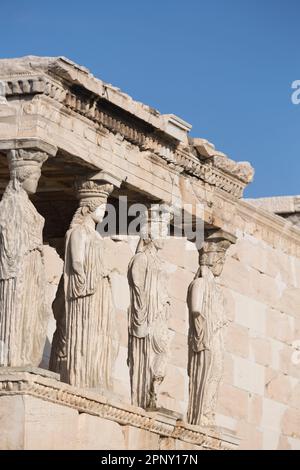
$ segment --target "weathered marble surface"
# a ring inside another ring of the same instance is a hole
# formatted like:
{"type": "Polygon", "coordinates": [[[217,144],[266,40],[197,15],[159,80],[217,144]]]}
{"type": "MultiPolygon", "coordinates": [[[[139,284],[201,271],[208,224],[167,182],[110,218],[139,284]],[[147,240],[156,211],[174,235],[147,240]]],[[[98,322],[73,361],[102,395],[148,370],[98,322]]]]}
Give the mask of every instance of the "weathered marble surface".
{"type": "Polygon", "coordinates": [[[226,252],[231,244],[235,240],[232,236],[221,231],[217,231],[208,234],[199,253],[199,268],[195,278],[189,287],[188,295],[189,317],[189,357],[188,364],[189,386],[189,402],[187,418],[190,424],[214,425],[220,382],[223,376],[224,350],[224,328],[228,323],[225,312],[222,290],[216,281],[223,269],[226,252]]]}
{"type": "Polygon", "coordinates": [[[43,241],[42,234],[44,221],[28,197],[36,192],[39,179],[41,175],[41,166],[47,158],[46,153],[20,150],[12,150],[8,157],[11,178],[0,203],[0,366],[21,366],[28,365],[37,366],[41,363],[46,336],[46,331],[50,310],[46,305],[45,290],[46,285],[43,255],[43,241]]]}
{"type": "MultiPolygon", "coordinates": [[[[35,208],[46,220],[43,237],[46,274],[46,299],[49,307],[54,299],[62,272],[62,260],[57,256],[77,205],[72,189],[75,179],[87,173],[103,170],[124,181],[110,196],[115,206],[120,196],[128,195],[131,202],[157,202],[174,203],[177,208],[190,203],[185,209],[195,223],[198,216],[203,220],[206,228],[221,229],[237,237],[237,243],[229,248],[222,273],[217,280],[222,292],[228,326],[224,330],[224,365],[215,412],[216,424],[239,435],[241,448],[295,449],[300,447],[299,359],[300,257],[300,231],[287,220],[241,199],[244,187],[250,182],[254,172],[248,164],[234,162],[204,139],[187,137],[191,126],[174,115],[162,115],[149,107],[136,102],[116,88],[92,77],[87,70],[63,58],[29,58],[0,61],[0,78],[6,86],[0,100],[0,193],[4,192],[9,180],[9,170],[6,157],[10,150],[45,153],[50,156],[43,166],[38,192],[31,197],[35,208]],[[198,203],[203,205],[200,217],[195,210],[198,203]]],[[[14,386],[14,380],[6,380],[1,408],[5,422],[5,446],[58,448],[67,444],[62,436],[68,435],[70,444],[76,448],[107,448],[111,446],[131,448],[136,441],[138,446],[167,449],[202,448],[201,440],[183,440],[192,431],[199,435],[199,427],[176,423],[176,434],[169,418],[156,418],[140,409],[121,424],[111,421],[111,415],[119,421],[130,400],[130,374],[126,363],[128,355],[128,312],[130,294],[127,276],[128,265],[135,253],[137,240],[121,235],[114,243],[109,260],[111,291],[120,338],[120,345],[112,378],[113,394],[118,397],[117,415],[113,408],[99,405],[99,393],[86,403],[86,395],[81,391],[67,395],[63,384],[55,391],[47,384],[37,386],[31,375],[14,386]],[[152,425],[153,421],[163,423],[172,433],[156,432],[152,425]],[[25,408],[28,434],[22,434],[25,428],[19,421],[25,408]],[[68,410],[61,410],[68,395],[68,410]],[[100,428],[107,430],[100,440],[100,428]],[[80,417],[76,408],[79,403],[80,417]]],[[[166,374],[158,390],[161,407],[185,417],[188,406],[188,326],[187,291],[198,269],[197,250],[193,242],[171,236],[160,253],[160,258],[167,262],[171,308],[169,326],[174,332],[166,374]]],[[[52,317],[49,324],[43,366],[47,367],[55,323],[52,317]]],[[[63,334],[59,336],[62,345],[54,368],[67,365],[63,334]]],[[[56,319],[65,318],[57,293],[54,308],[56,319]]],[[[204,429],[204,434],[211,437],[210,430],[204,429]]],[[[222,446],[219,439],[212,447],[222,446]]],[[[68,327],[62,323],[62,332],[68,327]]]]}

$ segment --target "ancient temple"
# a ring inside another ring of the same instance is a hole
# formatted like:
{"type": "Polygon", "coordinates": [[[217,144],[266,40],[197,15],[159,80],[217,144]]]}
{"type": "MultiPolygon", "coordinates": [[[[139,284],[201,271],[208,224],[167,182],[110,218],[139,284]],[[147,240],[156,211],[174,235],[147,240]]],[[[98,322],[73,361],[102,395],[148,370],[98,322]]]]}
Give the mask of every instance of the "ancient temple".
{"type": "Polygon", "coordinates": [[[249,163],[233,161],[204,138],[190,138],[191,125],[173,114],[166,115],[133,99],[115,87],[96,78],[86,69],[63,57],[28,57],[0,61],[0,449],[174,449],[178,450],[227,449],[300,449],[300,238],[297,197],[276,201],[243,199],[244,188],[252,181],[254,171],[249,163]]]}

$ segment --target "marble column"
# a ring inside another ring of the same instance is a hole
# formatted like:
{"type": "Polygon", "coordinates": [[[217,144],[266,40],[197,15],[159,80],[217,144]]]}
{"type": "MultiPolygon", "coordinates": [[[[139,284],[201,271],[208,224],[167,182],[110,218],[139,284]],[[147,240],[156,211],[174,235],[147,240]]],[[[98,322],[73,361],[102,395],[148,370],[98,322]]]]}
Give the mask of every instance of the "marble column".
{"type": "Polygon", "coordinates": [[[168,321],[170,313],[170,300],[167,289],[168,277],[165,267],[160,255],[160,251],[164,245],[170,218],[169,210],[164,208],[162,212],[159,206],[155,205],[148,212],[147,221],[142,228],[141,238],[135,255],[129,264],[128,273],[128,278],[130,290],[129,325],[128,358],[131,386],[131,400],[133,405],[145,408],[157,408],[159,387],[165,377],[172,335],[168,327],[168,321]]]}
{"type": "Polygon", "coordinates": [[[76,193],[79,200],[79,207],[74,216],[66,236],[64,272],[53,307],[54,313],[57,323],[57,327],[53,340],[50,364],[50,369],[60,373],[63,380],[72,385],[80,387],[95,388],[104,393],[112,389],[112,375],[119,344],[110,279],[110,265],[108,244],[113,242],[109,239],[102,238],[97,229],[97,224],[101,223],[105,214],[108,197],[116,186],[121,185],[113,178],[107,178],[105,174],[101,173],[91,178],[83,178],[76,181],[76,193]]]}
{"type": "Polygon", "coordinates": [[[190,424],[197,425],[213,425],[219,385],[223,372],[223,358],[224,350],[223,339],[224,331],[227,321],[224,309],[224,301],[221,287],[216,279],[221,275],[225,261],[226,252],[230,245],[235,242],[235,237],[223,231],[207,231],[203,245],[199,252],[199,268],[194,280],[190,285],[188,291],[189,324],[188,345],[189,350],[188,363],[189,387],[189,399],[187,419],[190,424]]]}
{"type": "Polygon", "coordinates": [[[47,153],[32,149],[17,149],[8,151],[8,159],[10,174],[10,179],[0,203],[0,366],[20,367],[30,365],[39,367],[46,338],[46,331],[48,320],[48,311],[45,299],[45,290],[46,286],[43,253],[43,235],[44,219],[38,212],[30,200],[30,196],[36,192],[41,173],[41,167],[48,157],[47,153]]]}

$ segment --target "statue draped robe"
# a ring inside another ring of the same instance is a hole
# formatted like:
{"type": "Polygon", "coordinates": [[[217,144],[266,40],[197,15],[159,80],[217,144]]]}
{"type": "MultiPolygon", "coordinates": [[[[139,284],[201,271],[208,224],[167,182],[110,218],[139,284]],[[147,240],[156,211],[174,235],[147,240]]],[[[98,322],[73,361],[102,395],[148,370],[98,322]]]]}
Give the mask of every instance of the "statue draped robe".
{"type": "Polygon", "coordinates": [[[118,349],[118,341],[115,320],[115,314],[108,271],[105,267],[104,253],[105,247],[104,241],[96,230],[86,225],[76,225],[68,231],[66,239],[66,252],[64,278],[66,301],[66,333],[67,365],[66,379],[70,384],[80,387],[96,387],[103,391],[112,389],[112,372],[118,349]],[[78,275],[72,267],[71,250],[72,238],[75,234],[84,239],[83,275],[78,275]]]}
{"type": "Polygon", "coordinates": [[[45,295],[46,283],[43,256],[43,243],[42,234],[45,220],[40,216],[31,202],[26,192],[18,181],[11,181],[8,185],[0,203],[0,366],[9,366],[13,367],[30,365],[38,367],[41,361],[46,337],[46,331],[50,310],[46,308],[45,295]]]}
{"type": "Polygon", "coordinates": [[[66,376],[66,360],[67,356],[66,349],[66,320],[65,303],[64,280],[64,275],[62,275],[59,283],[57,291],[56,296],[52,304],[52,308],[55,320],[56,320],[56,329],[53,336],[50,359],[49,364],[49,370],[57,373],[61,375],[61,379],[64,380],[66,376]]]}
{"type": "Polygon", "coordinates": [[[189,381],[189,402],[187,418],[190,424],[199,425],[212,425],[214,418],[214,412],[216,405],[219,383],[221,379],[223,370],[223,328],[226,324],[226,320],[224,312],[222,293],[211,272],[208,276],[195,279],[189,287],[188,298],[190,300],[193,294],[193,289],[201,289],[202,297],[202,305],[196,309],[200,311],[200,315],[194,315],[189,301],[189,333],[188,337],[189,347],[188,369],[189,381]]]}
{"type": "Polygon", "coordinates": [[[168,315],[168,296],[166,286],[166,274],[158,256],[153,254],[151,248],[136,254],[131,261],[128,270],[128,277],[131,294],[131,304],[129,310],[129,337],[128,360],[130,371],[132,404],[145,408],[155,406],[156,385],[159,385],[165,376],[168,351],[171,335],[167,325],[168,315]]]}

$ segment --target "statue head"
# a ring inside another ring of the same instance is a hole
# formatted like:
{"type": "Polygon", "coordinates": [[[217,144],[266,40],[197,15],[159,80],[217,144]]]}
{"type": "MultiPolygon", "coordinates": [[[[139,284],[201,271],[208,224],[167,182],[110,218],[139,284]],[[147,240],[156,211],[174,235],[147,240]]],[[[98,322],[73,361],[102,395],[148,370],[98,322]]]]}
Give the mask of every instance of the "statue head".
{"type": "Polygon", "coordinates": [[[15,186],[19,185],[29,194],[35,194],[37,190],[38,183],[41,175],[41,167],[44,161],[46,161],[47,157],[45,153],[37,151],[29,151],[22,149],[9,151],[8,159],[11,178],[15,186]]]}
{"type": "Polygon", "coordinates": [[[87,217],[91,217],[95,224],[101,223],[105,215],[108,196],[113,191],[114,185],[101,181],[85,179],[80,179],[75,182],[75,187],[77,192],[77,196],[80,202],[78,209],[73,220],[72,225],[75,223],[82,223],[87,217]]]}
{"type": "Polygon", "coordinates": [[[141,224],[141,233],[140,235],[142,239],[147,240],[158,250],[162,249],[168,236],[168,231],[172,216],[172,211],[170,207],[165,204],[155,204],[148,208],[143,215],[143,221],[141,224]]]}
{"type": "Polygon", "coordinates": [[[219,230],[211,233],[206,236],[203,245],[199,251],[199,259],[200,271],[203,272],[203,268],[205,267],[210,270],[214,277],[220,276],[223,270],[224,265],[225,261],[226,253],[230,245],[235,242],[235,237],[223,231],[219,230]]]}
{"type": "Polygon", "coordinates": [[[37,190],[38,184],[41,174],[41,170],[39,167],[33,168],[29,167],[31,168],[25,169],[26,173],[22,175],[18,175],[20,176],[18,178],[21,183],[24,190],[29,194],[35,194],[37,190]]]}

